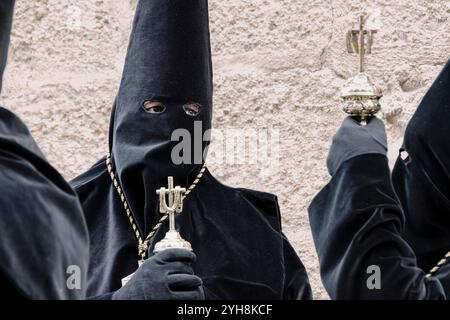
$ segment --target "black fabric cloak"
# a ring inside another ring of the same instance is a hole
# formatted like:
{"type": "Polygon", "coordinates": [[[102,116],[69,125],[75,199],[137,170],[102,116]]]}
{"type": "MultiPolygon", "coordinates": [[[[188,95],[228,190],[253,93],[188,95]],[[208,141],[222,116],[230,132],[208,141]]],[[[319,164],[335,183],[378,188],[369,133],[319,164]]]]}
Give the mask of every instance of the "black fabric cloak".
{"type": "MultiPolygon", "coordinates": [[[[46,160],[34,141],[24,123],[10,111],[0,107],[0,299],[26,298],[31,299],[84,299],[86,292],[86,279],[89,253],[87,229],[79,202],[76,194],[59,174],[46,160]]],[[[2,0],[0,4],[0,81],[5,67],[13,13],[14,1],[2,0]]]]}
{"type": "Polygon", "coordinates": [[[419,268],[429,271],[450,249],[450,111],[450,60],[441,72],[424,98],[408,125],[405,134],[402,149],[405,159],[399,158],[393,170],[392,177],[393,184],[407,219],[405,227],[404,237],[412,247],[417,256],[419,268]]]}
{"type": "Polygon", "coordinates": [[[320,262],[322,280],[332,299],[450,299],[450,258],[432,277],[425,277],[431,268],[437,265],[450,249],[450,124],[450,66],[448,62],[422,101],[406,129],[403,148],[391,175],[386,156],[377,154],[367,154],[350,159],[341,166],[328,184],[314,199],[309,209],[311,226],[320,262]],[[366,282],[371,274],[367,268],[372,265],[379,266],[381,271],[381,290],[369,290],[366,282]]]}
{"type": "Polygon", "coordinates": [[[0,107],[0,261],[0,296],[7,299],[20,296],[30,299],[85,299],[89,252],[89,239],[83,213],[76,194],[56,170],[50,166],[35,143],[25,125],[12,113],[0,107]],[[72,274],[80,280],[75,279],[71,280],[72,274]]]}
{"type": "Polygon", "coordinates": [[[15,0],[2,0],[0,3],[0,93],[2,89],[2,83],[3,73],[6,66],[8,50],[10,39],[10,34],[12,22],[14,3],[15,5],[15,0]]]}
{"type": "MultiPolygon", "coordinates": [[[[110,131],[110,150],[114,170],[140,232],[144,238],[160,219],[156,190],[167,185],[167,176],[173,176],[177,186],[189,187],[201,168],[209,141],[196,136],[195,129],[200,127],[203,133],[211,128],[212,106],[212,73],[207,0],[139,0],[120,88],[112,112],[110,131]],[[173,131],[180,128],[188,132],[200,146],[200,162],[195,152],[189,156],[190,160],[176,165],[170,155],[176,143],[171,139],[173,131]],[[160,113],[149,113],[142,107],[146,101],[158,102],[164,105],[165,111],[160,113]],[[194,103],[202,108],[200,114],[188,116],[182,106],[194,103]]],[[[177,216],[176,223],[181,235],[192,244],[198,260],[193,266],[196,275],[203,279],[205,294],[208,299],[296,299],[311,298],[311,292],[306,272],[300,260],[282,232],[278,204],[275,196],[255,191],[228,187],[221,184],[207,170],[194,191],[185,199],[183,213],[177,216]]],[[[91,245],[88,285],[88,296],[107,299],[121,286],[121,279],[137,269],[138,244],[122,203],[111,180],[103,159],[71,183],[81,200],[90,233],[91,245]]],[[[156,242],[162,239],[168,228],[164,224],[150,242],[150,253],[156,242]]]]}

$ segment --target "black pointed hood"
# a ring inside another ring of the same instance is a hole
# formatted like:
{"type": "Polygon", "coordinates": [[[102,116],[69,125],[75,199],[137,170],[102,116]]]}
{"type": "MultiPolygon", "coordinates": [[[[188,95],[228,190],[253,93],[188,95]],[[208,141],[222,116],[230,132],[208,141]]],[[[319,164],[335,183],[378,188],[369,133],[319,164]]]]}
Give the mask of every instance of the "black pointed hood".
{"type": "Polygon", "coordinates": [[[140,0],[137,5],[135,17],[120,88],[113,110],[110,132],[110,145],[114,168],[135,217],[142,232],[147,233],[158,217],[156,190],[167,184],[167,176],[173,176],[176,184],[187,187],[190,182],[189,178],[196,174],[203,162],[202,151],[206,150],[208,142],[202,140],[202,133],[211,128],[212,106],[212,73],[207,0],[140,0]],[[192,160],[181,164],[173,159],[172,154],[178,138],[186,134],[190,136],[192,144],[192,155],[181,154],[192,160]],[[155,102],[165,111],[161,113],[151,113],[143,107],[147,104],[155,102]],[[193,104],[200,107],[200,113],[194,116],[186,113],[185,106],[193,104]]]}
{"type": "Polygon", "coordinates": [[[204,107],[210,107],[212,103],[212,78],[208,10],[208,0],[140,0],[137,6],[134,22],[126,59],[121,87],[119,93],[120,102],[129,104],[142,103],[142,100],[149,99],[149,93],[155,96],[165,97],[201,103],[204,107]]]}
{"type": "Polygon", "coordinates": [[[9,45],[11,28],[12,21],[13,11],[15,0],[2,0],[0,3],[0,94],[2,89],[2,83],[3,73],[6,65],[8,49],[9,45]]]}
{"type": "Polygon", "coordinates": [[[393,182],[407,217],[406,237],[417,254],[420,266],[426,269],[431,268],[450,248],[450,61],[449,61],[424,97],[406,129],[402,153],[397,162],[393,172],[393,182]]]}

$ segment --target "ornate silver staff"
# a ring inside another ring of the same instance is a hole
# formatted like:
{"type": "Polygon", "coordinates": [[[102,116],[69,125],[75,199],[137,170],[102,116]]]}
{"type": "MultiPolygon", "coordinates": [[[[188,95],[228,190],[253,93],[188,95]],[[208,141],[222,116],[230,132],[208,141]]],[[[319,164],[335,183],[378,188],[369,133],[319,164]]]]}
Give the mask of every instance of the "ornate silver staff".
{"type": "Polygon", "coordinates": [[[175,222],[175,213],[181,213],[183,209],[184,194],[186,193],[186,189],[179,186],[174,186],[173,177],[168,177],[168,187],[167,189],[163,187],[155,192],[159,195],[160,209],[160,213],[169,215],[169,230],[163,239],[154,246],[154,253],[157,253],[167,249],[184,249],[189,251],[193,251],[191,245],[188,241],[184,240],[176,229],[175,222]]]}
{"type": "Polygon", "coordinates": [[[343,100],[343,110],[350,115],[359,117],[362,125],[367,124],[367,118],[374,116],[381,108],[379,100],[381,99],[382,95],[381,89],[374,85],[364,71],[364,60],[365,54],[370,54],[373,42],[373,35],[377,30],[364,30],[365,20],[363,16],[361,16],[359,22],[359,30],[352,30],[348,31],[346,39],[348,53],[359,53],[359,73],[355,76],[349,79],[342,90],[341,97],[343,100]]]}

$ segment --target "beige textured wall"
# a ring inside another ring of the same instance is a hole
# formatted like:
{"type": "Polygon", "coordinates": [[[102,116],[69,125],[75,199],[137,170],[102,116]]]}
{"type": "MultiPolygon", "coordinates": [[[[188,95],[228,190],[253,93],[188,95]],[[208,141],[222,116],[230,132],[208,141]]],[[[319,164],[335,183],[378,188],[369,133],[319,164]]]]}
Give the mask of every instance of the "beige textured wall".
{"type": "MultiPolygon", "coordinates": [[[[297,0],[210,0],[210,8],[215,74],[215,109],[214,126],[221,129],[247,127],[279,129],[280,135],[280,165],[272,174],[262,174],[256,165],[211,165],[212,172],[225,183],[262,190],[279,194],[285,230],[308,269],[316,298],[328,298],[321,285],[317,261],[309,227],[306,209],[313,196],[328,180],[325,161],[330,139],[344,116],[340,110],[339,91],[344,81],[356,71],[356,57],[345,53],[344,32],[354,25],[361,9],[370,14],[370,26],[379,30],[375,38],[374,53],[368,60],[368,72],[384,91],[383,104],[390,142],[399,139],[406,122],[428,87],[450,55],[450,0],[429,1],[410,0],[357,2],[344,0],[301,1],[297,0]]],[[[9,63],[5,80],[4,95],[0,102],[19,114],[28,125],[47,157],[69,179],[82,172],[106,152],[110,106],[117,90],[136,0],[17,0],[17,4],[9,63]]]]}

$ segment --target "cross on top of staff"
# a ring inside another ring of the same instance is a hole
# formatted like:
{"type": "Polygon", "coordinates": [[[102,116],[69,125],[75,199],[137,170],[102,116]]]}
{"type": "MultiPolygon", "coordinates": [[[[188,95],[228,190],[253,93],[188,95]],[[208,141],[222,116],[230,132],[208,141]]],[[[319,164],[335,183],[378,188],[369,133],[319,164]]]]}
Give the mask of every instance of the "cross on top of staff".
{"type": "Polygon", "coordinates": [[[359,30],[352,30],[348,31],[346,39],[348,53],[359,53],[359,71],[360,73],[364,72],[364,60],[365,54],[370,54],[373,42],[373,34],[377,32],[377,30],[366,30],[364,29],[366,21],[365,17],[362,14],[359,19],[359,30]],[[367,36],[367,42],[366,39],[366,34],[367,36]]]}

